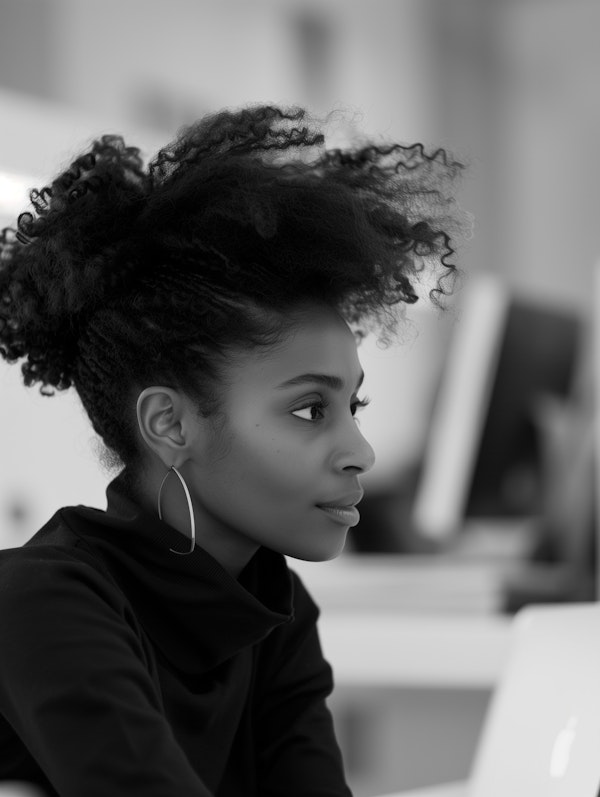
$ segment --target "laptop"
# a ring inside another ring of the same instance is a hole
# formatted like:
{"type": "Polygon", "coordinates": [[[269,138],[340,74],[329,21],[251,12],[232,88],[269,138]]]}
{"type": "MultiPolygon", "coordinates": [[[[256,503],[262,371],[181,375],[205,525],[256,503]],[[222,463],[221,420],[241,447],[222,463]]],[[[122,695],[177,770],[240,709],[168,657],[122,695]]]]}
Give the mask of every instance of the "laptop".
{"type": "Polygon", "coordinates": [[[515,616],[511,645],[507,665],[488,711],[466,794],[473,797],[600,797],[600,603],[529,606],[515,616]]]}
{"type": "Polygon", "coordinates": [[[600,603],[527,606],[515,616],[509,653],[505,669],[490,703],[468,782],[401,793],[394,797],[600,797],[600,603]]]}

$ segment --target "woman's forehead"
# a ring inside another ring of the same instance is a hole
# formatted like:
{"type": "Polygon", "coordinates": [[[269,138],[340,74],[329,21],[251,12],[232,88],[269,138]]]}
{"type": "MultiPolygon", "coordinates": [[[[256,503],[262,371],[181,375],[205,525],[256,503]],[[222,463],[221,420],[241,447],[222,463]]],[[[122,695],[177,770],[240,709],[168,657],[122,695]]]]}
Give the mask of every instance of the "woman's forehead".
{"type": "Polygon", "coordinates": [[[344,383],[351,382],[354,387],[360,376],[361,370],[355,337],[344,320],[332,309],[319,307],[302,313],[294,320],[289,332],[275,345],[247,351],[239,357],[235,357],[227,369],[229,377],[235,380],[237,376],[244,379],[276,386],[299,376],[309,374],[318,374],[341,378],[344,383]]]}

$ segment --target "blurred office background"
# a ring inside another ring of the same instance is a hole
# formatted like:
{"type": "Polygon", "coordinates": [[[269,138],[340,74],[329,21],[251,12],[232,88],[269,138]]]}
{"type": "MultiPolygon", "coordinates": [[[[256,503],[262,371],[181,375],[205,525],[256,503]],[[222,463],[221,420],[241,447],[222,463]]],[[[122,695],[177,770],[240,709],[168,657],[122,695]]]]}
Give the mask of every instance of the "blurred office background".
{"type": "MultiPolygon", "coordinates": [[[[595,595],[593,341],[600,202],[600,48],[600,5],[594,0],[0,0],[0,224],[11,224],[28,203],[27,189],[42,186],[97,134],[120,131],[149,157],[186,122],[222,107],[260,101],[305,105],[319,114],[339,107],[350,112],[345,136],[356,130],[378,138],[445,147],[471,166],[459,201],[474,214],[473,237],[459,248],[458,259],[468,278],[446,314],[422,302],[410,310],[401,342],[384,351],[368,340],[361,349],[371,407],[362,414],[362,428],[379,455],[367,479],[363,518],[342,561],[325,566],[299,566],[324,610],[324,645],[338,672],[338,689],[333,704],[352,784],[358,797],[463,777],[468,771],[478,730],[504,654],[509,613],[528,601],[585,599],[595,595]]],[[[49,399],[20,386],[18,367],[0,366],[0,545],[20,545],[61,505],[80,502],[101,506],[109,474],[99,462],[98,445],[75,397],[68,393],[49,399]]]]}

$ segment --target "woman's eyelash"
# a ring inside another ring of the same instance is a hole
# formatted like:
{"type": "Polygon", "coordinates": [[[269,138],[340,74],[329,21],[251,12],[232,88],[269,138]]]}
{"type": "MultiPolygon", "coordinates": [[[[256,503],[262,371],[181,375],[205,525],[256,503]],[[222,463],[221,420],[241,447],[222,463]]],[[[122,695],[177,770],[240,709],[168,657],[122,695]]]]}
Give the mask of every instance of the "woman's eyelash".
{"type": "MultiPolygon", "coordinates": [[[[325,398],[320,398],[322,399],[313,401],[295,409],[292,414],[298,413],[304,410],[318,410],[318,417],[305,418],[302,420],[307,420],[314,421],[319,420],[323,417],[324,411],[329,406],[329,402],[325,398]]],[[[367,406],[370,402],[370,398],[366,397],[362,399],[355,399],[350,405],[352,416],[359,410],[367,406]]]]}
{"type": "Polygon", "coordinates": [[[358,399],[352,403],[351,407],[354,414],[358,409],[362,409],[370,404],[371,400],[369,397],[364,397],[363,399],[358,399]]]}

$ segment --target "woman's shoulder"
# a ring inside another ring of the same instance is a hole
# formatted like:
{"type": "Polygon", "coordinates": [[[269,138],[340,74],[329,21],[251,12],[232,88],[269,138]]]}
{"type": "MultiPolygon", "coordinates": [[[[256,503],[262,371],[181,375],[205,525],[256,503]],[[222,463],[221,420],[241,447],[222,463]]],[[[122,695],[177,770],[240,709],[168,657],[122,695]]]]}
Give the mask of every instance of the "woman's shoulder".
{"type": "Polygon", "coordinates": [[[0,550],[0,613],[28,598],[26,602],[38,601],[49,608],[57,595],[71,594],[79,600],[91,592],[113,603],[117,599],[114,581],[100,558],[94,554],[94,550],[66,522],[63,515],[64,510],[59,510],[49,521],[22,546],[0,550]]]}

